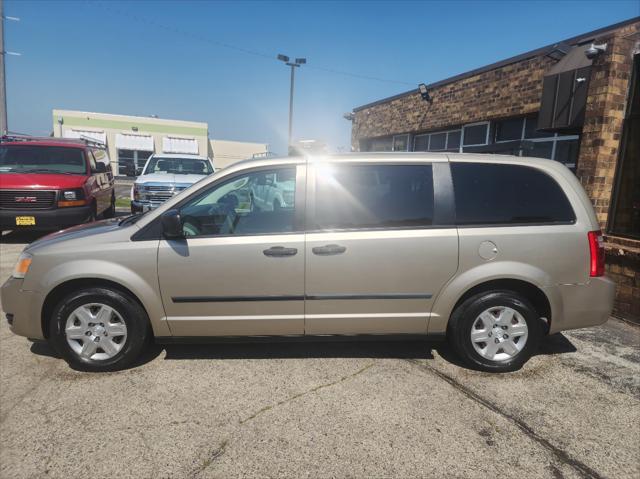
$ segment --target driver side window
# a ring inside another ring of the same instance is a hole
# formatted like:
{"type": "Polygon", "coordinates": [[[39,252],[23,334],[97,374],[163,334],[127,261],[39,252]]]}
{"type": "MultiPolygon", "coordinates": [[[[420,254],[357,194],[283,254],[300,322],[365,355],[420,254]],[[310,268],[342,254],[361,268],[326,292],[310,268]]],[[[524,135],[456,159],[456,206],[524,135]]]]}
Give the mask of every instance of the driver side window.
{"type": "Polygon", "coordinates": [[[183,224],[183,231],[185,236],[254,235],[294,232],[295,184],[296,171],[295,166],[268,170],[261,170],[234,177],[214,186],[191,200],[179,210],[183,224]]]}

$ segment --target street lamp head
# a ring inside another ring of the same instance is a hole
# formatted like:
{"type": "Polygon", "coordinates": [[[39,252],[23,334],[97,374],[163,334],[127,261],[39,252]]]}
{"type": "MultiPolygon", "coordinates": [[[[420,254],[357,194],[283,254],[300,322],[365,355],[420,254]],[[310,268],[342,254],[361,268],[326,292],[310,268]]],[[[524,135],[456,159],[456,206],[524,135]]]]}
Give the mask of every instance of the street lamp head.
{"type": "Polygon", "coordinates": [[[296,58],[295,61],[295,63],[299,65],[304,64],[306,64],[307,61],[306,58],[296,58]]]}
{"type": "Polygon", "coordinates": [[[278,54],[277,57],[277,59],[284,62],[288,62],[290,58],[287,56],[282,54],[278,54]]]}
{"type": "Polygon", "coordinates": [[[429,93],[427,86],[423,83],[422,83],[418,85],[418,88],[421,96],[423,100],[429,102],[430,104],[433,100],[429,93]]]}

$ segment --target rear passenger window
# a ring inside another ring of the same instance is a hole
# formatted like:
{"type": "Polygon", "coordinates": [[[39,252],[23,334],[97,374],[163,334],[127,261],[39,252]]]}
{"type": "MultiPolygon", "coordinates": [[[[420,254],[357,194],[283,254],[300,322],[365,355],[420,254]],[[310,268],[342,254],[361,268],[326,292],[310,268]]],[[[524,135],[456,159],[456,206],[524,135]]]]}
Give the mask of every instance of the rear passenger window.
{"type": "Polygon", "coordinates": [[[315,220],[315,229],[357,229],[415,227],[431,226],[433,219],[434,203],[432,169],[431,165],[337,165],[318,165],[317,170],[315,220]]]}
{"type": "Polygon", "coordinates": [[[455,195],[457,225],[539,224],[544,223],[566,223],[575,221],[575,215],[567,198],[559,185],[553,178],[541,171],[530,167],[516,165],[469,163],[454,163],[451,166],[455,195]]]}

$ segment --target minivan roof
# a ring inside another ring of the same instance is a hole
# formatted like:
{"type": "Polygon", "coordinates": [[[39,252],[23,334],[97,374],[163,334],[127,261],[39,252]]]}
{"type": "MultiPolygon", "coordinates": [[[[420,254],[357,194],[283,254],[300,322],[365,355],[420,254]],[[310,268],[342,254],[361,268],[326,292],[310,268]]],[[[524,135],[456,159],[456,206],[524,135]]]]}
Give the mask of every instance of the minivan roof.
{"type": "Polygon", "coordinates": [[[352,153],[329,154],[313,154],[302,156],[285,156],[242,160],[228,167],[230,169],[243,169],[248,167],[303,163],[307,161],[337,161],[372,160],[377,162],[384,161],[398,162],[405,161],[446,162],[478,162],[502,164],[508,163],[550,168],[565,167],[560,163],[553,160],[532,157],[496,154],[480,153],[423,152],[350,152],[352,153]]]}

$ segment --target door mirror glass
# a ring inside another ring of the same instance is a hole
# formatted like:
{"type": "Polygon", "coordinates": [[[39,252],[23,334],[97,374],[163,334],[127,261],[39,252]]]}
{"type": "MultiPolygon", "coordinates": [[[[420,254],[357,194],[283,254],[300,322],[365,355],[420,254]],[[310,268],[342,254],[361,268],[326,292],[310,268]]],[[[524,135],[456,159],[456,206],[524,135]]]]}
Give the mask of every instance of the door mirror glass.
{"type": "Polygon", "coordinates": [[[179,211],[175,209],[170,210],[162,214],[161,219],[162,229],[164,237],[168,239],[175,239],[184,237],[183,228],[181,217],[179,211]]]}

